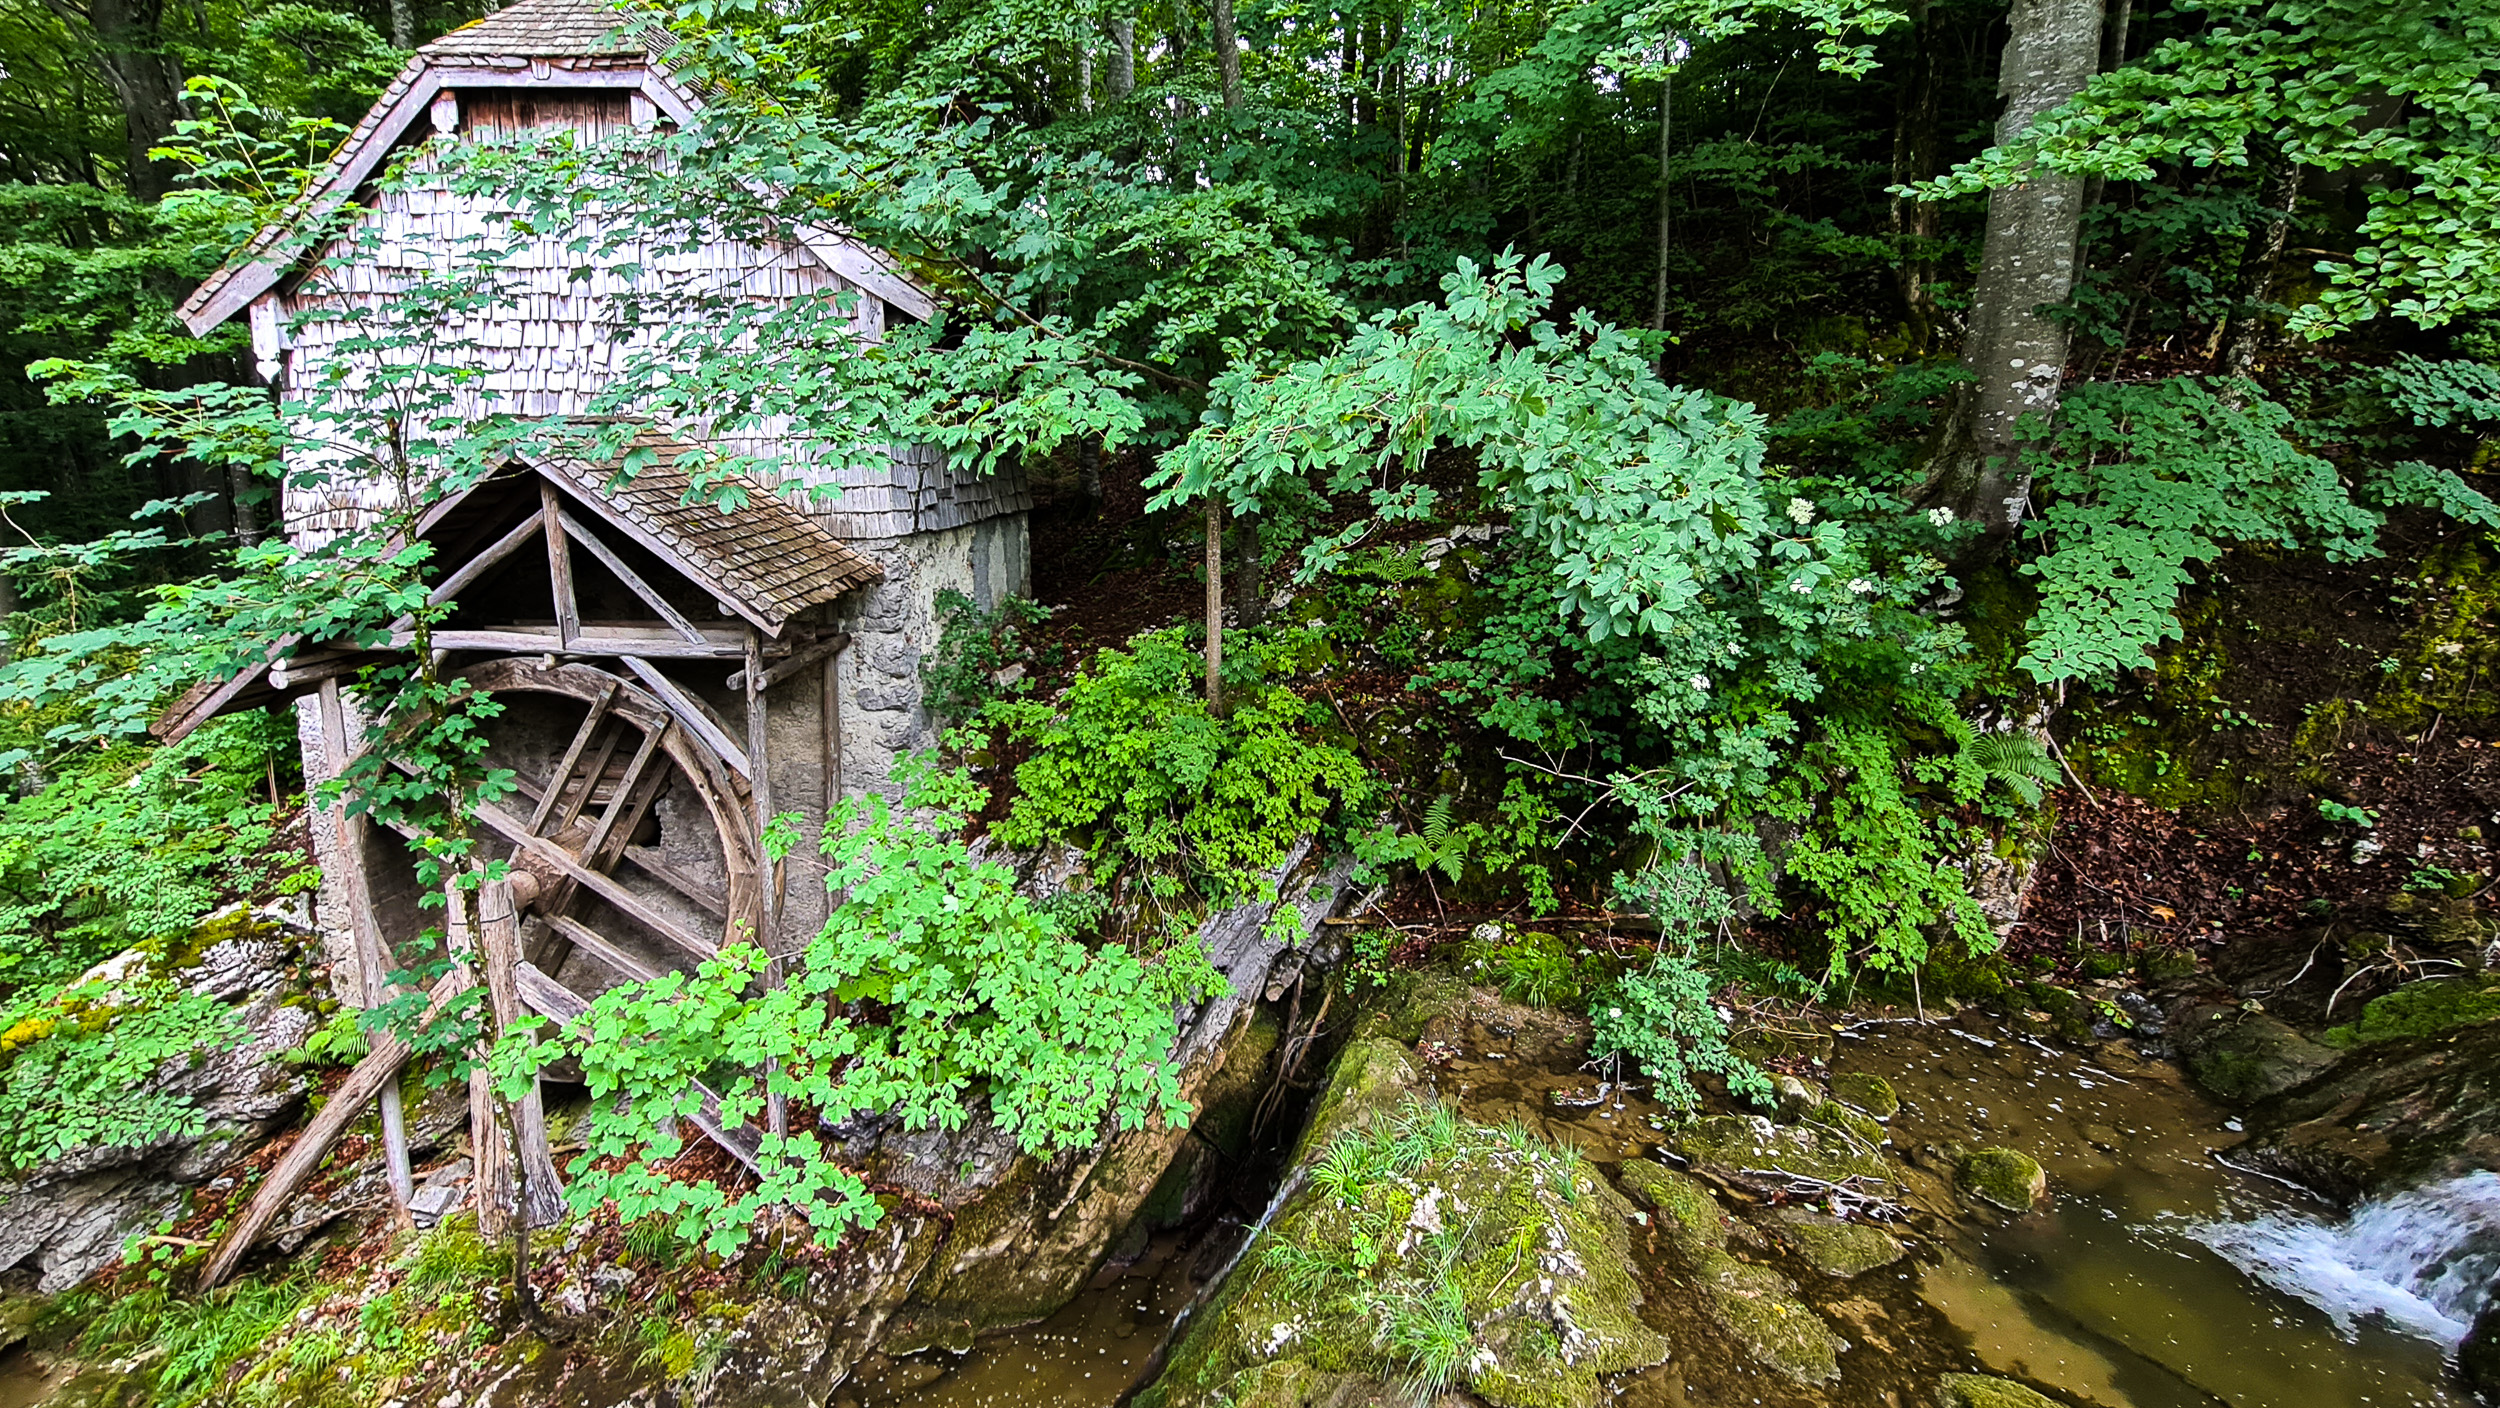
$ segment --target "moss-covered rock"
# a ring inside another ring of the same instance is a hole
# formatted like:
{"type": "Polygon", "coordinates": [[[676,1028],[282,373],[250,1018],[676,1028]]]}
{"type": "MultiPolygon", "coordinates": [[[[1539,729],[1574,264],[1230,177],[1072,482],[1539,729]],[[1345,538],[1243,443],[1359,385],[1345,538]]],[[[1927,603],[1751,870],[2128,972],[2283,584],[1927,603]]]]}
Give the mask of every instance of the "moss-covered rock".
{"type": "Polygon", "coordinates": [[[1787,1182],[1778,1175],[1797,1175],[1834,1184],[1856,1178],[1892,1181],[1892,1170],[1880,1152],[1844,1130],[1813,1123],[1782,1127],[1760,1118],[1713,1116],[1693,1122],[1672,1136],[1671,1146],[1690,1161],[1729,1181],[1782,1186],[1787,1182]]]}
{"type": "Polygon", "coordinates": [[[1708,1316],[1765,1366],[1803,1386],[1832,1382],[1839,1377],[1837,1355],[1847,1347],[1814,1310],[1796,1298],[1794,1285],[1772,1268],[1741,1262],[1722,1250],[1706,1255],[1696,1270],[1708,1316]]]}
{"type": "Polygon", "coordinates": [[[1334,1063],[1328,1087],[1313,1111],[1296,1158],[1298,1163],[1339,1135],[1406,1107],[1419,1080],[1419,1070],[1406,1045],[1388,1037],[1368,1037],[1351,1042],[1334,1063]]]}
{"type": "Polygon", "coordinates": [[[2060,1408],[2053,1400],[2016,1381],[1991,1376],[1967,1374],[1948,1374],[1940,1377],[1938,1395],[1941,1408],[2060,1408]]]}
{"type": "Polygon", "coordinates": [[[1956,1170],[1956,1187],[1964,1198],[2012,1212],[2028,1213],[2047,1192],[2047,1175],[2036,1160],[2018,1151],[1999,1147],[1982,1149],[1964,1156],[1956,1170]]]}
{"type": "Polygon", "coordinates": [[[1883,1126],[1866,1114],[1836,1101],[1825,1100],[1806,1115],[1806,1121],[1846,1134],[1860,1144],[1870,1148],[1881,1146],[1889,1139],[1883,1126]]]}
{"type": "Polygon", "coordinates": [[[1636,1159],[1623,1162],[1617,1173],[1626,1188],[1660,1214],[1660,1227],[1688,1261],[1698,1262],[1707,1252],[1723,1248],[1729,1235],[1729,1218],[1709,1189],[1698,1180],[1649,1160],[1636,1159]]]}
{"type": "Polygon", "coordinates": [[[1869,1073],[1845,1072],[1834,1075],[1829,1083],[1835,1099],[1879,1121],[1889,1121],[1899,1110],[1901,1102],[1893,1086],[1883,1077],[1869,1073]]]}
{"type": "Polygon", "coordinates": [[[1836,1278],[1849,1279],[1899,1260],[1907,1251],[1901,1240],[1875,1226],[1847,1221],[1800,1208],[1785,1208],[1774,1213],[1771,1220],[1779,1238],[1817,1271],[1836,1278]]]}
{"type": "Polygon", "coordinates": [[[2479,979],[2456,979],[2412,984],[2369,1001],[2357,1022],[2330,1028],[2321,1035],[2321,1043],[2330,1047],[2343,1048],[2394,1040],[2432,1036],[2461,1027],[2500,1019],[2500,981],[2487,977],[2479,979]]]}
{"type": "MultiPolygon", "coordinates": [[[[1446,1111],[1418,1104],[1342,1128],[1317,1149],[1296,1195],[1186,1334],[1145,1403],[1181,1408],[1227,1401],[1307,1403],[1303,1371],[1432,1390],[1460,1386],[1496,1408],[1592,1408],[1603,1399],[1601,1377],[1664,1361],[1670,1346],[1637,1314],[1642,1296],[1631,1259],[1631,1205],[1575,1153],[1519,1133],[1468,1124],[1446,1111]],[[1262,1367],[1285,1358],[1299,1363],[1290,1387],[1262,1367]]],[[[1376,1054],[1341,1065],[1337,1084],[1379,1078],[1387,1063],[1376,1054]]]]}
{"type": "Polygon", "coordinates": [[[2274,1096],[2314,1080],[2340,1059],[2337,1051],[2310,1041],[2277,1017],[2240,1007],[2216,1005],[2194,1008],[2172,1024],[2173,1039],[2191,1075],[2208,1094],[2229,1104],[2248,1104],[2274,1096]]]}

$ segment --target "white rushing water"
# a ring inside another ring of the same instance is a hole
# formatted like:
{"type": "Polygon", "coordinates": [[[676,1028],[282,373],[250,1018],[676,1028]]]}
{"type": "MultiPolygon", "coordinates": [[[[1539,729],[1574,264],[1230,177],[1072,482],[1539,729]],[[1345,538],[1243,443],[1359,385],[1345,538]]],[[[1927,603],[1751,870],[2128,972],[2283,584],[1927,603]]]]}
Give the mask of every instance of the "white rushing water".
{"type": "Polygon", "coordinates": [[[2500,1174],[2481,1171],[2360,1204],[2341,1222],[2325,1222],[2279,1211],[2247,1221],[2210,1221],[2191,1229],[2192,1235],[2249,1275],[2321,1308],[2348,1339],[2362,1322],[2376,1318],[2394,1328],[2452,1348],[2463,1339],[2500,1275],[2500,1174]]]}

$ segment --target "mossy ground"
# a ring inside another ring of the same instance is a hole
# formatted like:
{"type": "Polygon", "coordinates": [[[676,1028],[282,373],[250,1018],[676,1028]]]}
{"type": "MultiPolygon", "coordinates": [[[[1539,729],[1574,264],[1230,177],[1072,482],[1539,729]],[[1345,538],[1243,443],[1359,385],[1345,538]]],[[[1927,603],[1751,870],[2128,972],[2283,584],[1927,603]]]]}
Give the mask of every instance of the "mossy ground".
{"type": "Polygon", "coordinates": [[[2346,1048],[2388,1041],[2429,1037],[2469,1025],[2500,1019],[2500,980],[2486,979],[2455,979],[2416,983],[2371,1000],[2357,1021],[2328,1029],[2319,1039],[2326,1046],[2346,1048]]]}

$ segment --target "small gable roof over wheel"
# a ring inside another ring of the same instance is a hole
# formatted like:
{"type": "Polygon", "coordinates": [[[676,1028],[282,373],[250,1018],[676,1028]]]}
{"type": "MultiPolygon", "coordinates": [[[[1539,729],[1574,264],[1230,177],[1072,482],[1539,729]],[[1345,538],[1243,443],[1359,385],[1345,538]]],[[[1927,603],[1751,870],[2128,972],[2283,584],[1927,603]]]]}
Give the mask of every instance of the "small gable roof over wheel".
{"type": "MultiPolygon", "coordinates": [[[[433,131],[429,111],[439,96],[468,89],[543,91],[606,89],[630,91],[649,103],[654,114],[682,124],[693,121],[702,105],[701,93],[662,62],[671,38],[657,23],[598,0],[517,0],[514,4],[420,47],[297,200],[185,300],[177,314],[194,336],[203,335],[270,292],[311,255],[298,233],[353,198],[400,146],[433,131]]],[[[836,230],[816,227],[792,231],[792,240],[848,281],[915,318],[932,316],[934,301],[884,254],[836,230]]]]}
{"type": "MultiPolygon", "coordinates": [[[[543,516],[528,506],[533,490],[516,497],[512,490],[535,478],[551,489],[574,550],[585,550],[613,568],[613,542],[627,539],[777,643],[800,613],[883,579],[882,569],[775,494],[732,473],[709,479],[711,489],[741,495],[745,502],[733,512],[692,501],[691,446],[646,430],[609,455],[583,444],[517,452],[504,470],[431,506],[417,522],[413,536],[437,545],[466,544],[458,556],[440,560],[436,600],[458,599],[465,614],[473,605],[458,585],[476,580],[545,531],[543,516]],[[506,524],[526,515],[527,522],[486,546],[506,524]]],[[[225,680],[205,680],[180,696],[150,728],[165,741],[178,740],[213,716],[278,704],[325,678],[350,673],[383,653],[289,639],[278,642],[270,659],[225,680]]],[[[633,645],[585,632],[580,638],[546,636],[527,647],[553,654],[608,656],[641,653],[633,645]]],[[[734,639],[690,641],[670,652],[743,660],[746,646],[734,639]]],[[[456,630],[436,635],[449,648],[470,648],[456,630]]],[[[641,595],[649,586],[626,576],[623,584],[641,595]]],[[[491,650],[515,650],[506,631],[491,650]]],[[[492,593],[475,605],[492,610],[492,593]]]]}

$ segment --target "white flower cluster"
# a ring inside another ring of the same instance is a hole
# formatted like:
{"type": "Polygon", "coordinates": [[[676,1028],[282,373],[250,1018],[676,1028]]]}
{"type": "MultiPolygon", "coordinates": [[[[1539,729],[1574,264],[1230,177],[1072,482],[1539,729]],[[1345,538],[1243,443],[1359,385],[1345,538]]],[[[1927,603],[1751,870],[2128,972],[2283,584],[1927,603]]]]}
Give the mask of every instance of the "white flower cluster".
{"type": "Polygon", "coordinates": [[[1950,507],[1939,506],[1929,511],[1928,518],[1932,525],[1940,529],[1950,526],[1955,520],[1955,514],[1950,507]]]}
{"type": "Polygon", "coordinates": [[[1786,516],[1800,528],[1811,524],[1816,514],[1816,506],[1811,502],[1800,497],[1792,497],[1786,508],[1786,516]]]}
{"type": "Polygon", "coordinates": [[[1809,594],[1813,588],[1803,577],[1792,581],[1789,585],[1789,590],[1798,594],[1809,594]]]}
{"type": "Polygon", "coordinates": [[[1853,578],[1848,584],[1848,590],[1855,594],[1865,594],[1874,590],[1876,584],[1867,578],[1853,578]]]}
{"type": "Polygon", "coordinates": [[[1699,692],[1708,692],[1710,685],[1706,675],[1695,674],[1689,682],[1692,688],[1699,692]]]}

